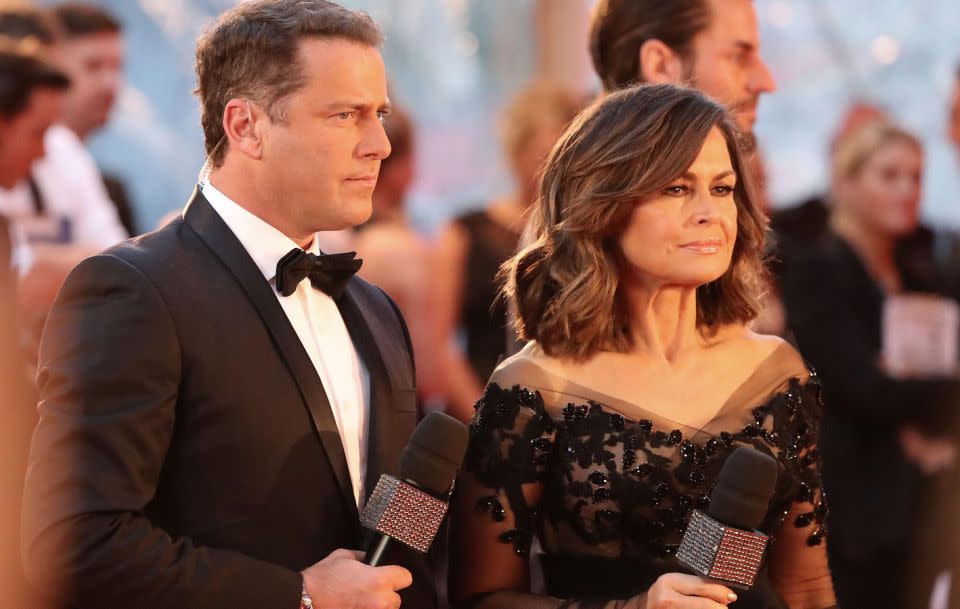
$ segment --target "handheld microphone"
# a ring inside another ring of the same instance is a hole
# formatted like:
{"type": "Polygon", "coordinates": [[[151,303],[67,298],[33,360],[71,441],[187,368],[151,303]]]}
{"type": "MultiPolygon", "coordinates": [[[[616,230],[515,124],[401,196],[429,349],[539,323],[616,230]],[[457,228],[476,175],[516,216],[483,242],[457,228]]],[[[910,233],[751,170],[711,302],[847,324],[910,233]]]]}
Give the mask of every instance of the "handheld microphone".
{"type": "Polygon", "coordinates": [[[399,457],[399,477],[382,474],[361,515],[361,524],[375,532],[373,539],[365,554],[364,563],[375,567],[379,564],[390,541],[394,539],[422,553],[428,551],[447,511],[449,495],[455,478],[464,458],[468,441],[468,429],[463,423],[441,412],[430,412],[418,425],[399,457]]]}
{"type": "Polygon", "coordinates": [[[746,589],[753,585],[768,543],[768,536],[756,531],[762,523],[775,490],[778,470],[777,463],[772,457],[752,448],[738,447],[728,458],[721,468],[718,480],[711,494],[709,507],[706,512],[694,509],[676,555],[679,561],[699,574],[735,588],[746,589]]]}

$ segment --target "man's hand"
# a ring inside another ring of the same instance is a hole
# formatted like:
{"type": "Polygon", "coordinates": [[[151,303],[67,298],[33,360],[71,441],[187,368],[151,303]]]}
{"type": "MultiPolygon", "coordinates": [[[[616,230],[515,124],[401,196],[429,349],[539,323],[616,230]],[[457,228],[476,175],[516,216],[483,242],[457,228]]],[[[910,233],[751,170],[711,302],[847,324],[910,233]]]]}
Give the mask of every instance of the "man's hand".
{"type": "Polygon", "coordinates": [[[302,572],[306,589],[315,609],[397,609],[402,601],[396,591],[409,587],[412,583],[412,575],[405,568],[397,566],[387,566],[373,567],[362,563],[363,552],[338,549],[322,560],[302,572]]]}

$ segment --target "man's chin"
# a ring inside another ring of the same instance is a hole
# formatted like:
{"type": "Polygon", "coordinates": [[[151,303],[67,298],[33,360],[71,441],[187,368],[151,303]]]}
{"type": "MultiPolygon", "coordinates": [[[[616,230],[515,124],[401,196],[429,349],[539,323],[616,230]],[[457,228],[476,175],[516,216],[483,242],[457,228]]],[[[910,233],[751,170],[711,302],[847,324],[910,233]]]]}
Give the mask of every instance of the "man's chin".
{"type": "Polygon", "coordinates": [[[757,105],[755,101],[744,103],[739,103],[728,107],[728,111],[743,133],[748,134],[752,134],[754,130],[754,126],[757,118],[757,105]]]}
{"type": "Polygon", "coordinates": [[[737,116],[736,121],[739,127],[743,133],[748,134],[752,134],[754,129],[755,121],[755,117],[746,117],[742,116],[737,116]]]}
{"type": "Polygon", "coordinates": [[[345,224],[344,228],[350,228],[361,225],[369,220],[372,214],[372,201],[368,199],[356,201],[350,201],[345,208],[345,213],[343,219],[345,224]]]}
{"type": "Polygon", "coordinates": [[[744,153],[753,153],[757,148],[757,141],[755,135],[752,130],[738,123],[741,130],[741,136],[739,139],[741,148],[744,153]]]}

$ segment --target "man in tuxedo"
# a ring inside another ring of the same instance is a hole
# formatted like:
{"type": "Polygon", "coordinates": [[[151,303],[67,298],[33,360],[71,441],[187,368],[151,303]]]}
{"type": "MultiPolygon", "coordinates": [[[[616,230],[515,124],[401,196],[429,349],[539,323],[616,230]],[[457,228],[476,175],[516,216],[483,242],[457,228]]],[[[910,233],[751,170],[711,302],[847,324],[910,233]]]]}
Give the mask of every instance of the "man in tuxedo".
{"type": "Polygon", "coordinates": [[[427,560],[397,546],[381,568],[359,562],[362,532],[357,512],[382,472],[393,472],[416,419],[413,360],[406,327],[393,302],[380,290],[352,275],[360,265],[353,255],[325,256],[318,252],[315,232],[353,227],[367,219],[380,162],[391,150],[380,120],[389,110],[380,32],[369,17],[323,0],[250,0],[226,12],[198,42],[196,63],[208,167],[182,216],[163,228],[83,261],[68,277],[48,320],[41,351],[39,423],[33,438],[25,496],[23,550],[28,574],[38,586],[79,609],[127,608],[211,609],[382,608],[435,606],[435,592],[427,560]]]}

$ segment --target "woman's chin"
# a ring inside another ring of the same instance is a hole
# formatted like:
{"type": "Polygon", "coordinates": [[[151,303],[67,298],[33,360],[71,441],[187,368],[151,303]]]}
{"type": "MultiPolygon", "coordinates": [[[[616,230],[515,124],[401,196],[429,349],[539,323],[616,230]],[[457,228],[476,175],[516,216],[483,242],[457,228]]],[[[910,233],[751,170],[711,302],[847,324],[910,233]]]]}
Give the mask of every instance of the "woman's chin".
{"type": "Polygon", "coordinates": [[[688,273],[681,280],[683,284],[691,287],[698,288],[716,281],[724,275],[728,269],[728,264],[714,269],[706,269],[693,273],[688,273]]]}
{"type": "Polygon", "coordinates": [[[673,288],[695,290],[707,285],[719,279],[724,274],[697,275],[693,276],[689,275],[673,277],[663,283],[673,288]]]}

